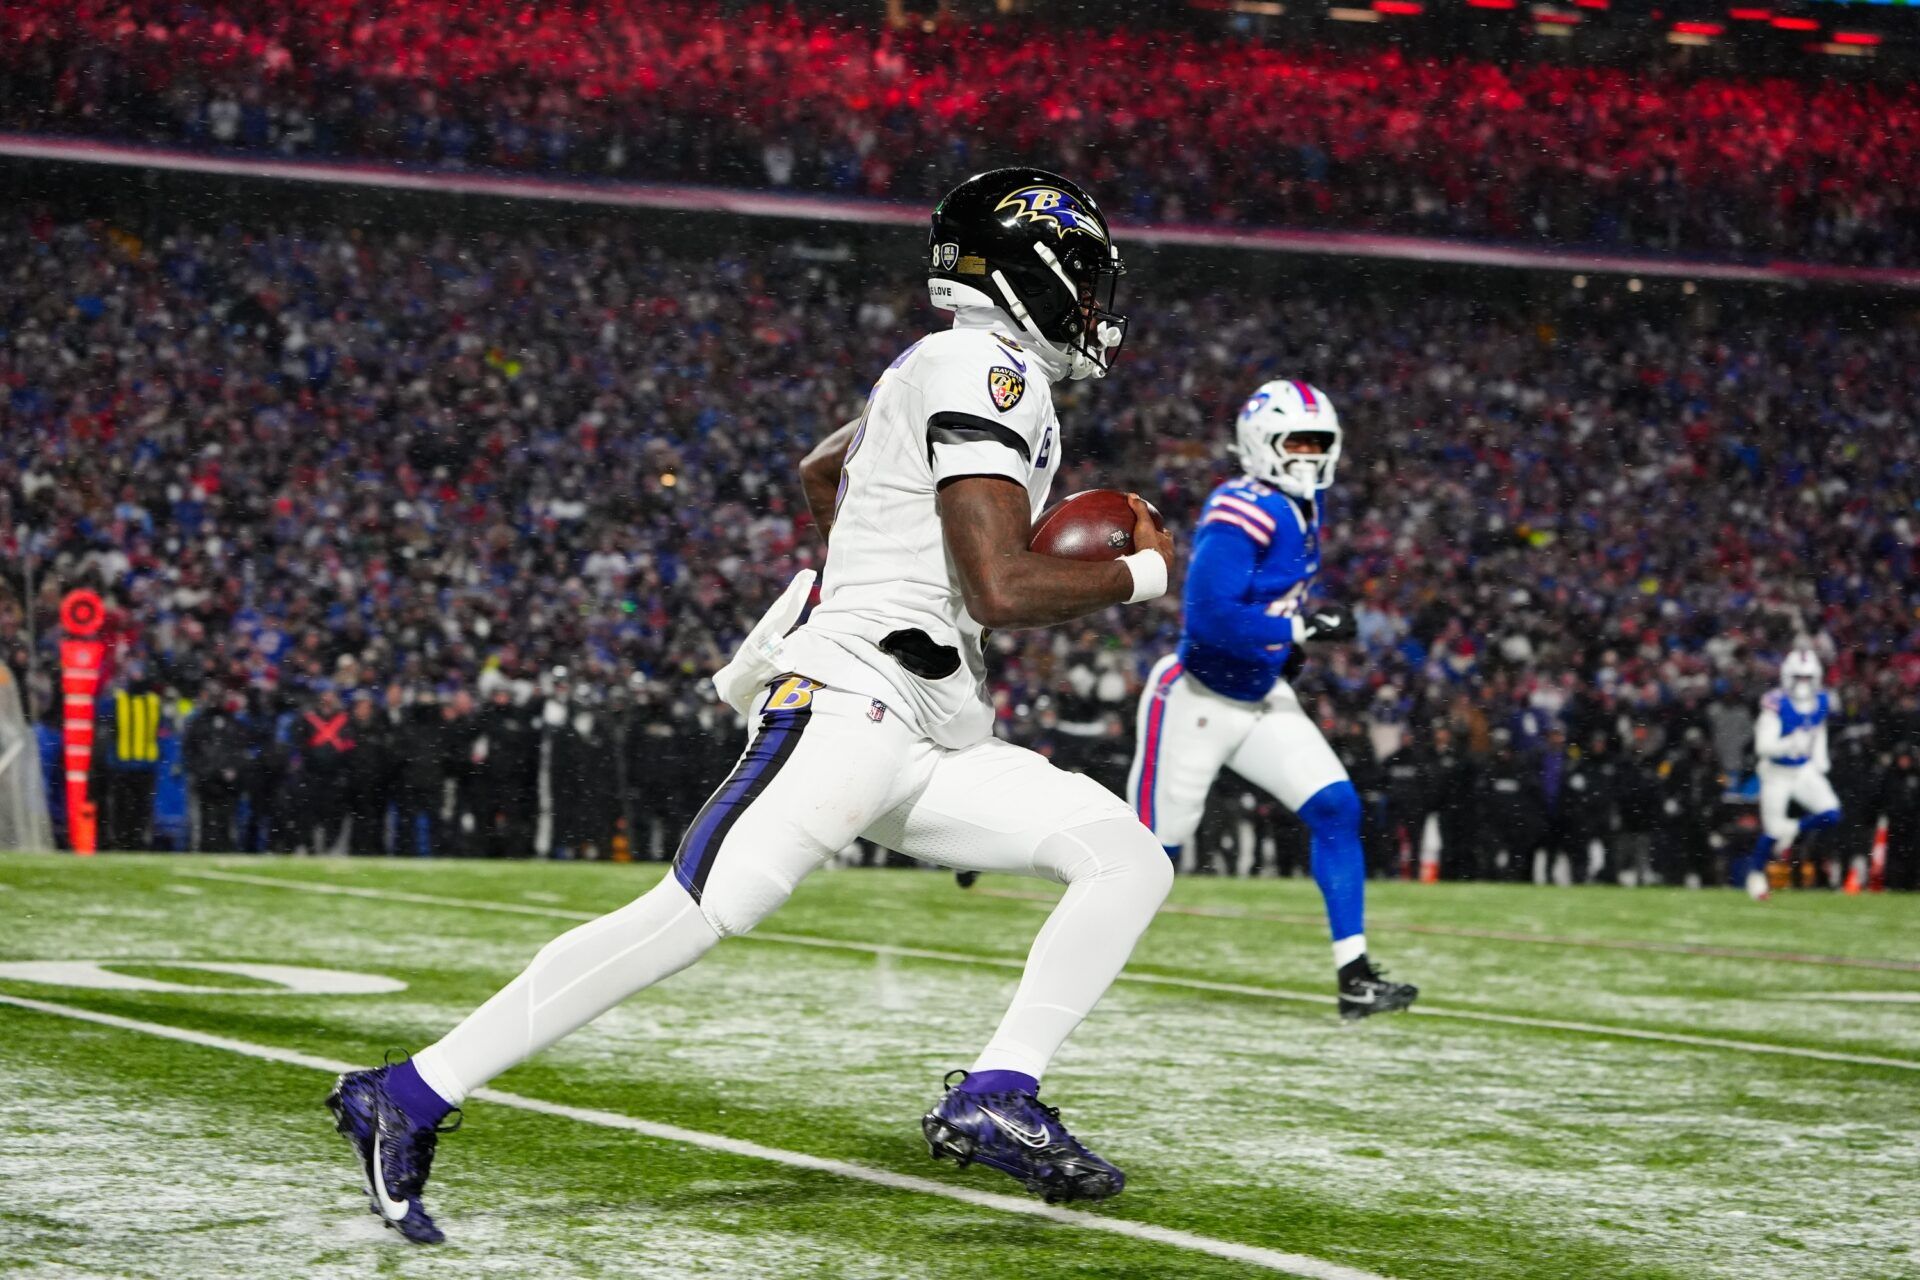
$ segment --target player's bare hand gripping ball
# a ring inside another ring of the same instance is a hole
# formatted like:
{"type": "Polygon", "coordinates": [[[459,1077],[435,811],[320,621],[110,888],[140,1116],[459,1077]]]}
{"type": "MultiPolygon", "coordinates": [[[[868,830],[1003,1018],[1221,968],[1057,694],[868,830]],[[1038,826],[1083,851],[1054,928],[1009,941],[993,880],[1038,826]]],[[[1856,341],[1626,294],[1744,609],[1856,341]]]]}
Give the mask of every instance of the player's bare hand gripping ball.
{"type": "Polygon", "coordinates": [[[1136,493],[1129,493],[1126,498],[1135,518],[1133,544],[1136,551],[1156,551],[1162,556],[1170,577],[1175,562],[1176,548],[1172,535],[1167,531],[1154,508],[1136,493]]]}

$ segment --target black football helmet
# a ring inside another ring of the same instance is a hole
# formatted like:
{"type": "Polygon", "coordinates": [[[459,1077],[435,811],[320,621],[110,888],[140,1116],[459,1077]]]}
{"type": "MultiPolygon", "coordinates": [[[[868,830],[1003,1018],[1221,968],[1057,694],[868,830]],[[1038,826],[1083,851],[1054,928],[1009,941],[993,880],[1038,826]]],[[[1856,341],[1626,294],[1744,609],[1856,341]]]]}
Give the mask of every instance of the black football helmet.
{"type": "Polygon", "coordinates": [[[1106,219],[1090,196],[1070,181],[1038,168],[1010,167],[973,175],[947,194],[933,210],[929,243],[929,294],[934,304],[950,310],[964,306],[994,306],[1008,312],[1032,339],[1068,358],[1071,378],[1103,377],[1119,352],[1127,320],[1116,311],[1118,278],[1125,270],[1106,219]]]}

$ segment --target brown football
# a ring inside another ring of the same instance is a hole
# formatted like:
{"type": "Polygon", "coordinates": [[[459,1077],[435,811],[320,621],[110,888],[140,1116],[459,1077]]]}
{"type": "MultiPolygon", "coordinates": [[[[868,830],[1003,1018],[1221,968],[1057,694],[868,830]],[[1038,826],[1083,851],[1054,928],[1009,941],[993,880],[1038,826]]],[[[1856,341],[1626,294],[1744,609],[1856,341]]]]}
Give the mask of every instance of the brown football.
{"type": "MultiPolygon", "coordinates": [[[[1086,561],[1110,561],[1136,551],[1132,534],[1136,523],[1125,492],[1113,490],[1091,490],[1072,494],[1044,511],[1035,524],[1029,544],[1031,550],[1040,554],[1086,561]]],[[[1157,528],[1165,527],[1159,512],[1148,502],[1148,509],[1157,528]]]]}

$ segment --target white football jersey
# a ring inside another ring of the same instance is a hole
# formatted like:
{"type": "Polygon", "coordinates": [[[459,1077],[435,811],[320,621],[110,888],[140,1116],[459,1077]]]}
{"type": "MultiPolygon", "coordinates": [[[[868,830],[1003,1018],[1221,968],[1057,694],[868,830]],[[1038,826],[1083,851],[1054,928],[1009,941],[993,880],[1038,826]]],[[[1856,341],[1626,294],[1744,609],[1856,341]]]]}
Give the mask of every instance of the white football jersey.
{"type": "Polygon", "coordinates": [[[1001,328],[958,327],[923,338],[898,357],[876,382],[848,453],[817,606],[807,622],[781,645],[788,668],[826,684],[870,695],[912,719],[926,736],[942,746],[961,748],[990,736],[993,722],[978,622],[969,615],[944,539],[937,498],[941,482],[968,476],[1002,476],[1026,488],[1032,517],[1041,513],[1059,463],[1058,421],[1051,398],[1051,380],[1040,359],[1001,328]],[[881,647],[891,634],[911,630],[923,632],[934,644],[957,650],[958,668],[940,679],[915,675],[881,647]]]}

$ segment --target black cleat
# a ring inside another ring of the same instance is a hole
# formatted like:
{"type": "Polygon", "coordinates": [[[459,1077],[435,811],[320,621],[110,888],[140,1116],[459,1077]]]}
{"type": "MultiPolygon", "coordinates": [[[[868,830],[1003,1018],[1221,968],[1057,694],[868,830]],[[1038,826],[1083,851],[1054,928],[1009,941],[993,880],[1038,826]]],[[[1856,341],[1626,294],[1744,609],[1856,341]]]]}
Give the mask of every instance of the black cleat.
{"type": "Polygon", "coordinates": [[[1355,1021],[1378,1014],[1403,1011],[1413,1004],[1418,994],[1417,985],[1387,981],[1383,971],[1375,968],[1366,956],[1362,955],[1344,966],[1338,974],[1339,1012],[1343,1020],[1355,1021]]]}
{"type": "Polygon", "coordinates": [[[972,870],[955,871],[955,880],[958,887],[962,889],[969,889],[979,880],[980,872],[972,870]]]}

